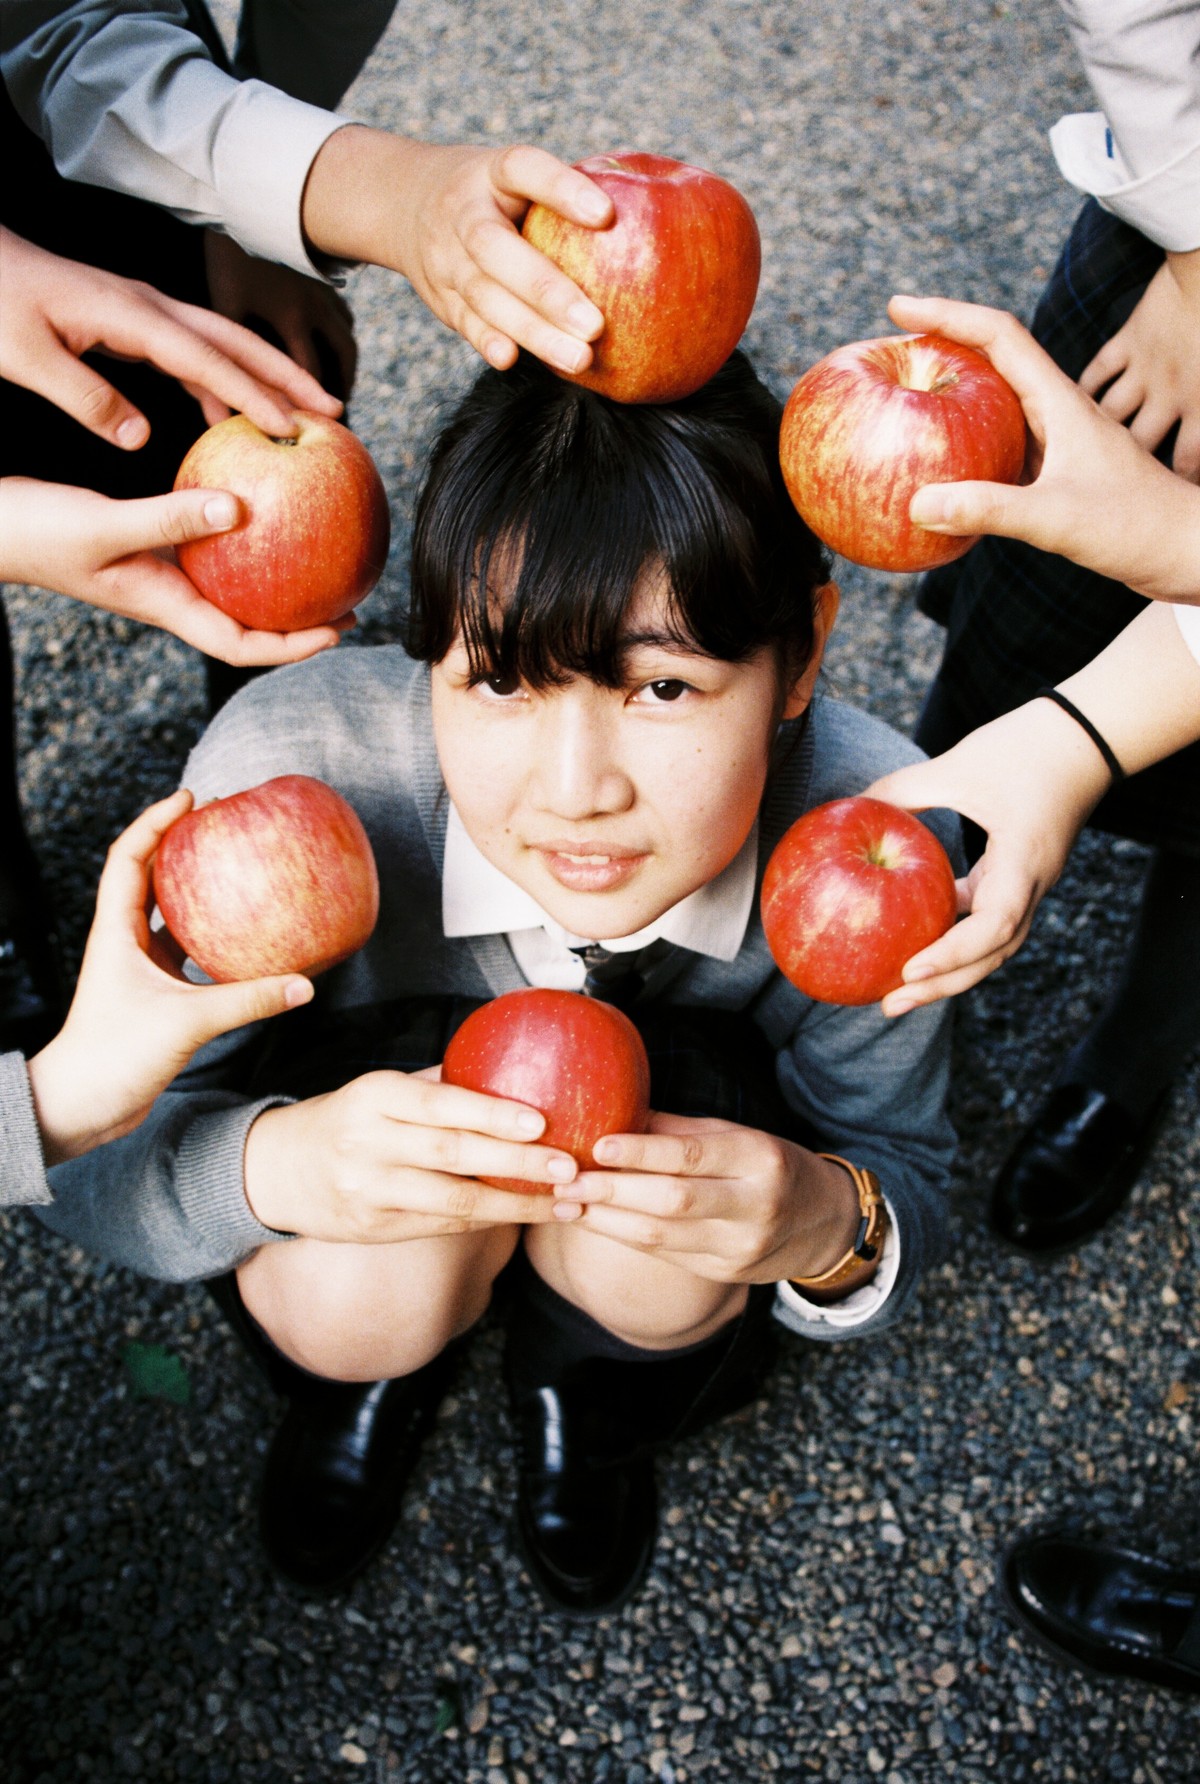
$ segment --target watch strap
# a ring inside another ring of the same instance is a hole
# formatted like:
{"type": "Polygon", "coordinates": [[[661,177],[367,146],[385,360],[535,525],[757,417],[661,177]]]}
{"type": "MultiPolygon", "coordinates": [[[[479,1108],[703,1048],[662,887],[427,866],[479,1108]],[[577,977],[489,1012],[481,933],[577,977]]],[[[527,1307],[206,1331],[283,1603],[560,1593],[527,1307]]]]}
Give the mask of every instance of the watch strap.
{"type": "Polygon", "coordinates": [[[874,1173],[832,1153],[818,1153],[818,1157],[841,1167],[852,1177],[858,1197],[860,1212],[859,1228],[853,1245],[833,1266],[816,1276],[790,1279],[793,1287],[804,1296],[819,1303],[838,1299],[853,1289],[864,1285],[875,1274],[883,1242],[890,1224],[886,1206],[878,1180],[874,1173]]]}

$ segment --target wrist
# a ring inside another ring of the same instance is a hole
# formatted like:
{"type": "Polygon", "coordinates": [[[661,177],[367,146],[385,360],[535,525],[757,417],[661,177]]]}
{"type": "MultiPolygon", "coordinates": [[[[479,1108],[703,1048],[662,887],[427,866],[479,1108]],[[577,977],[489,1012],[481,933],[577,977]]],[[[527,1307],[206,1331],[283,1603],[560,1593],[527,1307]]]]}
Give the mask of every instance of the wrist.
{"type": "Polygon", "coordinates": [[[838,1262],[854,1244],[862,1220],[854,1181],[844,1169],[819,1155],[798,1148],[796,1198],[800,1228],[779,1254],[776,1263],[779,1278],[796,1279],[818,1276],[838,1262]]]}
{"type": "Polygon", "coordinates": [[[400,220],[411,205],[414,165],[424,144],[363,125],[348,124],[328,137],[313,160],[301,199],[301,228],[308,248],[339,261],[355,261],[387,266],[408,276],[406,245],[400,220]]]}
{"type": "Polygon", "coordinates": [[[87,1151],[97,1138],[93,1125],[80,1125],[78,1112],[91,1104],[91,1099],[81,1091],[80,1077],[70,1063],[68,1047],[60,1033],[27,1063],[27,1071],[46,1167],[64,1162],[87,1151]]]}
{"type": "Polygon", "coordinates": [[[274,1232],[288,1235],[295,1231],[292,1220],[296,1194],[304,1195],[299,1161],[304,1151],[291,1144],[301,1104],[286,1104],[267,1109],[257,1116],[247,1131],[243,1155],[243,1188],[248,1207],[260,1224],[274,1232]]]}

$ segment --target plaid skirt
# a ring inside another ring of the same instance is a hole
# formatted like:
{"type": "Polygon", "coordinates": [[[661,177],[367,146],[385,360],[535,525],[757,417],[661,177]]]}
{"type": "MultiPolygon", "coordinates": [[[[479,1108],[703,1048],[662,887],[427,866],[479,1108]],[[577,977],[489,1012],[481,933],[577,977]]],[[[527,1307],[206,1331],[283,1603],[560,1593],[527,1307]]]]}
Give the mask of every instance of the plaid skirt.
{"type": "MultiPolygon", "coordinates": [[[[947,627],[947,642],[932,701],[938,716],[936,744],[940,748],[1082,668],[1145,608],[1144,600],[1119,583],[1017,542],[985,537],[963,558],[925,576],[917,598],[921,610],[947,627]]],[[[1069,376],[1076,380],[1101,347],[1124,324],[1162,260],[1162,250],[1090,200],[1084,206],[1038,306],[1033,323],[1034,336],[1069,376]]],[[[1136,775],[1106,796],[1093,813],[1091,825],[1111,833],[1193,856],[1200,855],[1200,743],[1136,775]]],[[[1157,453],[1168,464],[1175,440],[1174,428],[1157,453]]]]}

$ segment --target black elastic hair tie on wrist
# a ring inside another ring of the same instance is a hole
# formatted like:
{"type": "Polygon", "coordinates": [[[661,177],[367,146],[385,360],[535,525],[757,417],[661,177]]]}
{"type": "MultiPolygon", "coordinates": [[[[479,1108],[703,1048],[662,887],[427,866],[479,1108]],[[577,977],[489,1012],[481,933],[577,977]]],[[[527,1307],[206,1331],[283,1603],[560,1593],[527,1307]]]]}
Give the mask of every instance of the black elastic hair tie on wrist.
{"type": "Polygon", "coordinates": [[[1085,731],[1100,753],[1109,769],[1113,784],[1118,784],[1127,778],[1126,773],[1106,740],[1089,718],[1077,708],[1071,700],[1056,688],[1047,686],[1038,690],[1033,698],[1046,698],[1055,703],[1085,731]]]}

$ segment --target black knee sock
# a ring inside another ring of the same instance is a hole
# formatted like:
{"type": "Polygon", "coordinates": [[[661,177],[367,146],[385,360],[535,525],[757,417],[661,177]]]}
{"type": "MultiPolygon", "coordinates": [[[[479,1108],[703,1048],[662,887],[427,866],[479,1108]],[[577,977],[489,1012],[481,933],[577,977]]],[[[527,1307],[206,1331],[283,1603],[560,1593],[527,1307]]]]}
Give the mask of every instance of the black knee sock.
{"type": "Polygon", "coordinates": [[[1143,1119],[1160,1093],[1170,1084],[1200,1040],[1200,860],[1159,850],[1151,859],[1133,936],[1114,991],[1091,1030],[1071,1052],[1060,1075],[1060,1082],[1085,1084],[1116,1099],[1137,1120],[1143,1119]]]}
{"type": "Polygon", "coordinates": [[[510,1266],[513,1297],[506,1338],[505,1370],[510,1392],[518,1407],[549,1387],[560,1389],[603,1418],[614,1449],[653,1445],[697,1430],[755,1397],[776,1354],[771,1316],[775,1285],[751,1285],[745,1309],[704,1340],[670,1350],[644,1348],[624,1341],[555,1291],[538,1275],[522,1251],[510,1266]]]}

